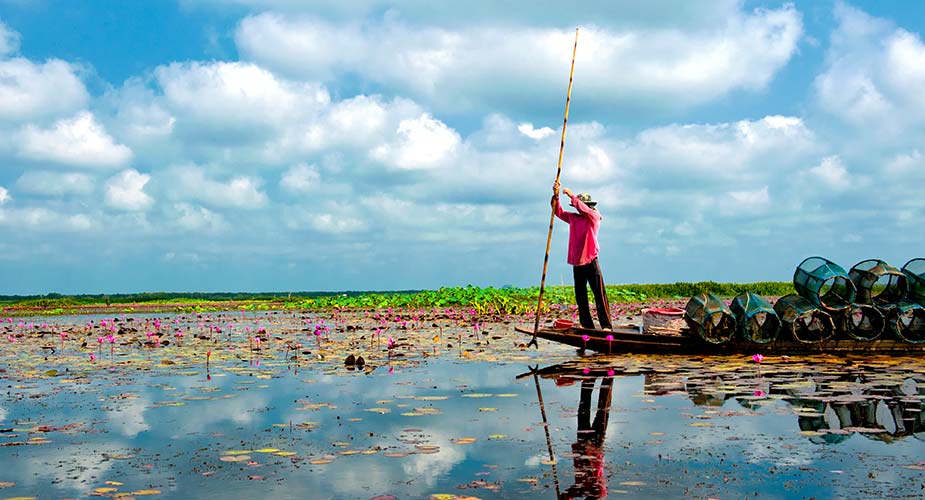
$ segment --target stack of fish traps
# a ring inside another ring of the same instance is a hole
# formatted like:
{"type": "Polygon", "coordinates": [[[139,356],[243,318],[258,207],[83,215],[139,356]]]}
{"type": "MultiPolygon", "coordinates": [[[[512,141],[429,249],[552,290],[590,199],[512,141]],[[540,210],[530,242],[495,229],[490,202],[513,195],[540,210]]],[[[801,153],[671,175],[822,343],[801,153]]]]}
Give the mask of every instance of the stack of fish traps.
{"type": "Polygon", "coordinates": [[[883,338],[897,339],[909,343],[925,343],[925,258],[911,259],[900,270],[879,259],[863,260],[847,271],[833,262],[818,256],[805,259],[795,270],[793,281],[796,293],[779,298],[773,306],[765,299],[751,292],[740,294],[729,304],[710,293],[692,297],[685,308],[684,319],[692,332],[708,343],[723,344],[737,337],[759,345],[773,342],[782,335],[802,343],[821,343],[834,338],[852,339],[858,341],[873,341],[883,338]]]}

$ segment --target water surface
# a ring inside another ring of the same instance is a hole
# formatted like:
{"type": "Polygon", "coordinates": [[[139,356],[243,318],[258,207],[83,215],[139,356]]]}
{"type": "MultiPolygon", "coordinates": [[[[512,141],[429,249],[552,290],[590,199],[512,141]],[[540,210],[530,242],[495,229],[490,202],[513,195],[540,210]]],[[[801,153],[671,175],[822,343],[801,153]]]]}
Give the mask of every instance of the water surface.
{"type": "MultiPolygon", "coordinates": [[[[508,324],[482,323],[478,341],[467,324],[389,331],[403,340],[390,350],[365,327],[337,332],[313,345],[302,329],[304,317],[278,318],[241,321],[268,329],[267,346],[254,351],[253,339],[236,333],[197,343],[187,336],[180,346],[141,348],[143,328],[134,341],[83,345],[75,332],[61,345],[52,334],[36,339],[26,335],[4,344],[0,356],[4,394],[0,402],[0,497],[73,498],[89,496],[171,498],[515,498],[904,498],[921,496],[925,479],[925,428],[922,424],[923,369],[919,360],[902,358],[862,359],[766,357],[760,365],[745,357],[690,358],[645,356],[577,357],[573,350],[541,342],[539,351],[524,349],[508,324]],[[343,366],[343,354],[347,352],[363,352],[370,360],[361,368],[343,366]],[[306,338],[298,352],[284,347],[288,334],[306,338]],[[41,346],[57,345],[54,354],[41,346]]],[[[195,330],[197,320],[183,319],[195,330]]]]}

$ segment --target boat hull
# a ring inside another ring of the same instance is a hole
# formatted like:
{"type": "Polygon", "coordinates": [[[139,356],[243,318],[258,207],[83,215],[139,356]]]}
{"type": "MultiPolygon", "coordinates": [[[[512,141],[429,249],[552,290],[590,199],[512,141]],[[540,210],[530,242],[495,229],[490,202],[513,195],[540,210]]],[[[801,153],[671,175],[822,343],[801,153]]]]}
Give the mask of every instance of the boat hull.
{"type": "MultiPolygon", "coordinates": [[[[574,327],[565,329],[541,328],[536,333],[536,337],[586,350],[609,354],[646,353],[685,354],[732,354],[760,352],[764,354],[874,354],[913,355],[925,353],[925,343],[914,344],[891,338],[885,338],[869,341],[833,338],[819,343],[805,343],[790,339],[778,339],[770,343],[760,344],[735,338],[723,344],[712,344],[692,335],[676,335],[644,334],[633,328],[617,328],[613,331],[578,328],[574,327]]],[[[532,336],[534,330],[516,326],[515,331],[532,336]]]]}

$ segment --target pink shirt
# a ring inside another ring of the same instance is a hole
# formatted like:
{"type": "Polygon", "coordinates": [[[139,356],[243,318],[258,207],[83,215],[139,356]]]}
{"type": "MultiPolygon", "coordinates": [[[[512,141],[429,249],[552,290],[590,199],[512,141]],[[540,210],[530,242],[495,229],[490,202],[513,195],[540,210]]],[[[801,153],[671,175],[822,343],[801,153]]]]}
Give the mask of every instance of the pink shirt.
{"type": "Polygon", "coordinates": [[[557,217],[569,224],[569,242],[567,262],[574,266],[586,265],[598,256],[599,250],[597,235],[601,219],[601,215],[595,210],[589,207],[574,195],[570,200],[579,213],[566,212],[561,206],[557,198],[555,213],[557,217]]]}

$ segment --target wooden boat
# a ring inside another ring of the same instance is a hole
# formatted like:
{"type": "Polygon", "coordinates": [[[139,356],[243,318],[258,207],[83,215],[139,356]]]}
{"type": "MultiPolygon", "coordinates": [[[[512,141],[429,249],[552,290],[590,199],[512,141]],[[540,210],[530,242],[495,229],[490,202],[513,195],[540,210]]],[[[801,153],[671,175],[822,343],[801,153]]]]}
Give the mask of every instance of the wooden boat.
{"type": "MultiPolygon", "coordinates": [[[[877,354],[910,355],[925,353],[925,343],[910,343],[886,336],[870,341],[841,338],[832,338],[818,343],[806,343],[780,336],[774,342],[758,344],[735,337],[724,344],[713,344],[703,340],[687,330],[681,330],[680,334],[645,334],[633,327],[618,327],[611,331],[576,327],[564,328],[541,327],[536,333],[536,337],[582,349],[608,354],[651,353],[678,354],[732,354],[745,353],[782,354],[877,354]]],[[[516,326],[515,331],[532,336],[534,330],[516,326]]]]}

